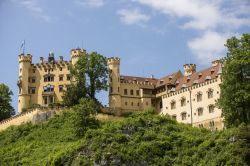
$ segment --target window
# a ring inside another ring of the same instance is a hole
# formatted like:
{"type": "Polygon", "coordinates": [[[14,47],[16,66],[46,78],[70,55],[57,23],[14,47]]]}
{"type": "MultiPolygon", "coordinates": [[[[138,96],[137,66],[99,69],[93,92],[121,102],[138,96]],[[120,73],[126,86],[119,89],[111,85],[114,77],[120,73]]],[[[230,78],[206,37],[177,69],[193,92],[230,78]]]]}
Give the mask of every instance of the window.
{"type": "Polygon", "coordinates": [[[136,95],[139,96],[139,90],[136,90],[136,95]]]}
{"type": "Polygon", "coordinates": [[[131,102],[131,106],[133,106],[133,102],[131,102]]]}
{"type": "Polygon", "coordinates": [[[59,92],[63,92],[63,85],[59,85],[59,92]]]}
{"type": "Polygon", "coordinates": [[[176,115],[172,115],[172,119],[176,120],[177,118],[177,116],[176,115]]]}
{"type": "Polygon", "coordinates": [[[44,82],[53,82],[54,80],[54,75],[48,74],[44,76],[44,82]]]}
{"type": "Polygon", "coordinates": [[[59,70],[62,71],[62,67],[60,67],[59,70]]]}
{"type": "Polygon", "coordinates": [[[118,88],[118,94],[119,92],[119,86],[118,88]]]}
{"type": "Polygon", "coordinates": [[[133,92],[135,91],[131,90],[130,91],[130,95],[133,95],[133,92]]]}
{"type": "Polygon", "coordinates": [[[185,106],[186,104],[186,98],[182,97],[181,102],[181,107],[185,106]]]}
{"type": "Polygon", "coordinates": [[[208,95],[209,100],[211,98],[213,98],[213,90],[211,89],[209,89],[207,93],[208,95]]]}
{"type": "Polygon", "coordinates": [[[59,81],[63,81],[63,77],[65,77],[63,75],[59,75],[59,81]]]}
{"type": "Polygon", "coordinates": [[[215,125],[214,121],[210,121],[209,125],[212,129],[215,125]]]}
{"type": "Polygon", "coordinates": [[[162,101],[160,101],[160,110],[163,106],[162,101]]]}
{"type": "Polygon", "coordinates": [[[20,74],[22,72],[22,68],[20,68],[20,74]]]}
{"type": "Polygon", "coordinates": [[[125,102],[125,105],[127,105],[127,102],[125,102]]]}
{"type": "Polygon", "coordinates": [[[137,103],[137,106],[140,106],[140,103],[137,103]]]}
{"type": "Polygon", "coordinates": [[[37,70],[33,69],[33,73],[37,72],[35,71],[37,70]]]}
{"type": "Polygon", "coordinates": [[[176,103],[177,102],[173,101],[169,104],[171,104],[171,109],[175,109],[176,107],[176,103]]]}
{"type": "Polygon", "coordinates": [[[124,89],[124,95],[127,95],[128,91],[127,93],[127,89],[124,89]]]}
{"type": "Polygon", "coordinates": [[[47,72],[47,69],[45,69],[45,72],[47,72]]]}
{"type": "Polygon", "coordinates": [[[148,102],[146,102],[146,106],[148,106],[148,102]]]}
{"type": "Polygon", "coordinates": [[[188,113],[185,112],[181,113],[181,116],[182,120],[186,120],[187,116],[187,114],[188,113]]]}
{"type": "Polygon", "coordinates": [[[197,94],[197,102],[203,101],[202,100],[202,94],[203,93],[199,92],[197,94]]]}
{"type": "Polygon", "coordinates": [[[67,80],[70,81],[71,79],[71,77],[68,73],[67,78],[67,80]]]}
{"type": "Polygon", "coordinates": [[[35,94],[36,92],[36,88],[34,87],[29,87],[28,92],[29,90],[29,94],[35,94]]]}
{"type": "Polygon", "coordinates": [[[54,86],[49,84],[43,87],[45,93],[46,92],[54,92],[54,86]]]}
{"type": "Polygon", "coordinates": [[[36,78],[34,76],[31,80],[32,83],[35,83],[36,82],[36,78]]]}
{"type": "Polygon", "coordinates": [[[209,105],[208,107],[209,113],[213,113],[214,111],[214,105],[209,105]]]}
{"type": "Polygon", "coordinates": [[[203,128],[203,124],[199,124],[199,128],[203,128]]]}
{"type": "Polygon", "coordinates": [[[202,116],[203,114],[203,108],[199,108],[197,109],[198,115],[198,116],[202,116]]]}

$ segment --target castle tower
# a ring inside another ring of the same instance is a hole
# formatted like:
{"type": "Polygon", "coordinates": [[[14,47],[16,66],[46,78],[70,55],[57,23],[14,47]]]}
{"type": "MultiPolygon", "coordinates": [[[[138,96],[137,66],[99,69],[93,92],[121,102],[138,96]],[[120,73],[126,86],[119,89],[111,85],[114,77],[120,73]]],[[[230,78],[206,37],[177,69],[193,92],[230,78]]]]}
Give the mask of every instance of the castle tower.
{"type": "Polygon", "coordinates": [[[72,49],[71,52],[71,62],[73,66],[78,60],[81,56],[86,55],[86,50],[78,48],[76,49],[72,49]]]}
{"type": "Polygon", "coordinates": [[[121,108],[121,103],[120,86],[120,58],[116,57],[111,57],[113,58],[108,58],[108,62],[107,63],[109,71],[109,106],[110,108],[114,108],[118,109],[121,108]]]}
{"type": "Polygon", "coordinates": [[[28,90],[29,82],[28,83],[29,75],[29,71],[32,61],[32,55],[28,54],[26,55],[22,54],[20,55],[19,56],[19,79],[17,83],[17,84],[19,88],[18,103],[18,113],[21,113],[23,108],[27,108],[29,107],[29,103],[30,97],[28,90]]]}
{"type": "Polygon", "coordinates": [[[183,65],[184,67],[184,75],[187,76],[191,75],[196,72],[196,65],[194,64],[187,64],[183,65]]]}

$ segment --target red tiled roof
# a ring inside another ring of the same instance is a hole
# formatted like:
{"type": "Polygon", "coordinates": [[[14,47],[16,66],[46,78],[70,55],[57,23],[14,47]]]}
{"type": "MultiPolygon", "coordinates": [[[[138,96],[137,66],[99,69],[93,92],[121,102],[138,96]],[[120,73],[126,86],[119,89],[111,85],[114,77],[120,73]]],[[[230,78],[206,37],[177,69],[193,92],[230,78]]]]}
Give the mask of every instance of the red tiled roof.
{"type": "Polygon", "coordinates": [[[175,73],[173,73],[164,77],[160,79],[158,79],[156,86],[157,87],[159,87],[165,85],[174,84],[177,78],[181,76],[183,76],[181,72],[179,71],[175,73]]]}
{"type": "Polygon", "coordinates": [[[219,65],[205,69],[201,71],[196,72],[194,73],[189,76],[183,76],[178,78],[175,83],[176,85],[176,90],[180,90],[183,87],[187,87],[191,86],[196,83],[200,83],[204,82],[208,79],[213,79],[217,77],[220,70],[221,65],[219,63],[219,65]]]}

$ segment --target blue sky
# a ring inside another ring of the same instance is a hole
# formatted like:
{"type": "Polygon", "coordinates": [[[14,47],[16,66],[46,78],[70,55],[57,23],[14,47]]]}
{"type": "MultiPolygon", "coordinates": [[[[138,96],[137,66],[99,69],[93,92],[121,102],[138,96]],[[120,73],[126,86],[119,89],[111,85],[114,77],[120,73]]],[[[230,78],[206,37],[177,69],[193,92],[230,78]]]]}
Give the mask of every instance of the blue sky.
{"type": "MultiPolygon", "coordinates": [[[[16,83],[18,76],[18,56],[21,52],[20,47],[23,40],[26,40],[26,53],[33,54],[33,62],[38,63],[40,56],[47,57],[50,50],[55,53],[56,58],[62,55],[69,60],[69,52],[72,48],[83,47],[89,52],[96,51],[108,57],[117,56],[121,58],[121,73],[127,75],[144,76],[148,77],[153,74],[156,77],[162,77],[183,68],[183,64],[188,63],[196,63],[198,70],[210,66],[210,61],[225,56],[225,50],[224,44],[227,38],[234,36],[239,36],[245,32],[249,33],[250,19],[250,0],[130,0],[0,0],[0,83],[7,83],[14,93],[12,105],[17,109],[17,87],[16,83]]],[[[100,100],[106,105],[108,96],[104,93],[99,95],[100,100]]]]}

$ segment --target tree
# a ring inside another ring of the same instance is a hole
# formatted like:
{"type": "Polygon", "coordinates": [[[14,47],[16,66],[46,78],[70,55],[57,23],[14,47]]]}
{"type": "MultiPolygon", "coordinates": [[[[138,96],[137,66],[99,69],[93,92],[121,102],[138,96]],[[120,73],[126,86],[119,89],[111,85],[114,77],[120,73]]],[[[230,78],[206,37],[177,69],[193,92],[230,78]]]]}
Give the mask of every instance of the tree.
{"type": "Polygon", "coordinates": [[[86,73],[87,59],[85,56],[81,56],[83,57],[80,57],[76,64],[73,66],[71,66],[70,71],[72,79],[71,80],[71,84],[67,86],[67,89],[64,94],[63,100],[63,104],[67,106],[73,106],[77,104],[79,104],[79,100],[82,98],[86,98],[86,93],[87,95],[86,88],[86,73]]]}
{"type": "Polygon", "coordinates": [[[107,77],[108,73],[107,66],[107,59],[103,56],[97,53],[98,52],[93,52],[90,54],[86,54],[86,56],[83,56],[79,58],[75,65],[71,67],[70,71],[72,78],[71,85],[68,86],[67,90],[64,95],[64,104],[67,106],[73,106],[77,104],[79,104],[79,100],[82,98],[89,98],[93,99],[97,101],[94,95],[102,90],[107,90],[107,77]]]}
{"type": "Polygon", "coordinates": [[[84,132],[89,128],[96,128],[98,125],[99,124],[95,117],[97,113],[99,108],[98,107],[95,100],[86,98],[82,98],[79,100],[79,104],[74,106],[73,109],[75,113],[73,117],[74,131],[76,136],[79,137],[83,136],[84,132]]]}
{"type": "Polygon", "coordinates": [[[10,102],[12,101],[11,99],[11,95],[13,95],[12,91],[10,90],[8,86],[4,84],[0,84],[0,121],[4,119],[8,118],[15,114],[14,108],[11,106],[10,102]]]}
{"type": "Polygon", "coordinates": [[[96,52],[92,52],[92,53],[88,55],[88,63],[86,73],[89,80],[88,80],[87,84],[88,88],[87,87],[87,92],[90,98],[96,100],[95,95],[96,93],[101,91],[102,90],[107,90],[108,87],[107,82],[107,77],[108,73],[107,66],[107,59],[103,56],[99,54],[96,52]]]}
{"type": "Polygon", "coordinates": [[[235,37],[230,38],[225,45],[228,49],[227,57],[223,61],[224,66],[222,75],[221,94],[220,98],[217,103],[222,110],[222,115],[225,119],[225,123],[227,127],[237,126],[242,123],[250,124],[250,34],[244,34],[239,40],[235,37]]]}

